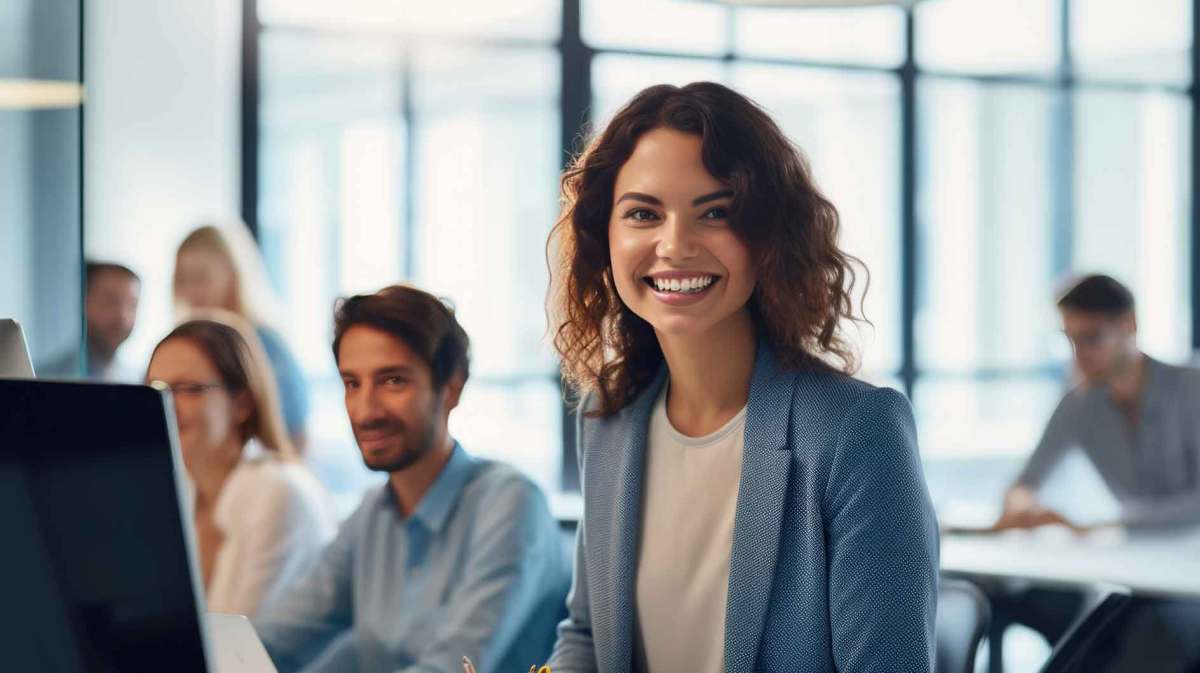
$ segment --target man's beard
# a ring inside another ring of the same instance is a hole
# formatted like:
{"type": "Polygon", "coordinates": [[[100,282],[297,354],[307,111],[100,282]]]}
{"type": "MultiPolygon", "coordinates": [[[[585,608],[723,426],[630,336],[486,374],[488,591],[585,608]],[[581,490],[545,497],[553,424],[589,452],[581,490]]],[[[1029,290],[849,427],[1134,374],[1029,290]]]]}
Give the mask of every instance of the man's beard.
{"type": "Polygon", "coordinates": [[[403,448],[397,455],[386,462],[373,462],[367,454],[363,454],[364,465],[371,471],[392,473],[405,470],[418,462],[434,448],[435,438],[435,424],[429,421],[419,428],[411,428],[398,419],[390,419],[359,427],[357,430],[368,431],[391,427],[399,437],[397,441],[403,442],[403,448]]]}

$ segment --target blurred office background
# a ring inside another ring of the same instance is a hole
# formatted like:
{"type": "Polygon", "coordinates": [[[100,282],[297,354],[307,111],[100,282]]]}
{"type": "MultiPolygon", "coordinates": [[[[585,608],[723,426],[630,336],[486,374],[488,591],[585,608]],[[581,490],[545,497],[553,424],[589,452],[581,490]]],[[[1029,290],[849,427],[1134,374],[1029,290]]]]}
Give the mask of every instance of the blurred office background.
{"type": "Polygon", "coordinates": [[[1187,361],[1197,343],[1199,259],[1196,254],[1193,29],[1196,0],[927,0],[914,6],[841,9],[749,8],[686,0],[524,0],[427,3],[408,0],[170,0],[9,0],[0,4],[0,314],[24,321],[36,359],[82,345],[80,268],[84,257],[124,262],[143,276],[142,306],[123,356],[144,366],[151,348],[173,323],[170,284],[176,246],[188,231],[206,220],[240,215],[256,234],[282,302],[286,338],[300,359],[313,396],[309,456],[318,474],[349,509],[375,477],[362,470],[347,424],[329,344],[332,303],[340,296],[406,280],[451,298],[473,340],[473,376],[451,428],[471,451],[509,461],[532,475],[568,513],[578,484],[553,352],[544,339],[545,237],[557,214],[557,173],[590,124],[600,124],[630,95],[650,83],[716,80],[745,92],[766,107],[810,158],[818,181],[842,212],[844,247],[864,260],[872,275],[865,311],[874,325],[854,333],[863,350],[863,377],[912,397],[934,502],[945,517],[988,518],[1069,381],[1069,350],[1052,303],[1056,283],[1073,272],[1109,272],[1135,290],[1142,348],[1169,363],[1187,361]],[[85,84],[83,103],[4,95],[25,78],[85,84]]]}

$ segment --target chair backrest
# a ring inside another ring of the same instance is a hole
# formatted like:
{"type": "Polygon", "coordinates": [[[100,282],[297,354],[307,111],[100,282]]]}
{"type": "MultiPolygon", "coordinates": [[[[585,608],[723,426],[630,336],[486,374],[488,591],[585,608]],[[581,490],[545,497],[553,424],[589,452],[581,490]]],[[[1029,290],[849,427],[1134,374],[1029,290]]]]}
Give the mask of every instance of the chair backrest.
{"type": "Polygon", "coordinates": [[[944,578],[940,580],[936,626],[936,673],[973,673],[975,666],[975,655],[988,628],[990,619],[990,609],[986,595],[967,580],[944,578]]]}
{"type": "Polygon", "coordinates": [[[1112,638],[1112,627],[1118,625],[1133,601],[1130,591],[1123,587],[1102,587],[1090,601],[1091,605],[1058,642],[1041,670],[1041,673],[1067,673],[1087,670],[1087,658],[1105,638],[1112,638]]]}

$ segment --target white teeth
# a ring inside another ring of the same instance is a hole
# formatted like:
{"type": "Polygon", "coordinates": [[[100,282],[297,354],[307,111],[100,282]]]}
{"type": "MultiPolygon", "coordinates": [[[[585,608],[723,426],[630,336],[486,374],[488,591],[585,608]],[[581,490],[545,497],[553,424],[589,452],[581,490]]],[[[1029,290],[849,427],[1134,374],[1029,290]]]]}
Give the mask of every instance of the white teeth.
{"type": "Polygon", "coordinates": [[[652,278],[653,285],[658,291],[663,292],[697,293],[709,287],[714,281],[716,277],[710,276],[699,277],[680,279],[670,279],[652,278]]]}

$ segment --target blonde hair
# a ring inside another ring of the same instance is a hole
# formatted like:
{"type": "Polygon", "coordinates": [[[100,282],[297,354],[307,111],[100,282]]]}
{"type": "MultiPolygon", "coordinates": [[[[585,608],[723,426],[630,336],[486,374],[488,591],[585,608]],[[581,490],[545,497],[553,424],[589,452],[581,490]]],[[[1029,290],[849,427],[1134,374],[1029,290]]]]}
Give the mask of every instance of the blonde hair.
{"type": "Polygon", "coordinates": [[[216,369],[223,385],[235,392],[247,392],[254,409],[240,429],[243,443],[255,438],[264,448],[286,459],[296,458],[298,454],[286,431],[274,375],[260,340],[251,326],[238,316],[226,310],[205,309],[192,312],[156,345],[155,352],[165,343],[173,339],[186,339],[204,351],[216,369]]]}
{"type": "Polygon", "coordinates": [[[185,237],[177,250],[175,272],[173,278],[173,293],[178,313],[185,314],[192,308],[183,301],[179,294],[179,256],[190,250],[203,250],[215,254],[225,261],[232,273],[234,294],[232,306],[225,307],[254,325],[278,326],[276,313],[279,302],[270,284],[263,259],[257,244],[245,224],[237,220],[207,223],[194,230],[185,237]]]}

